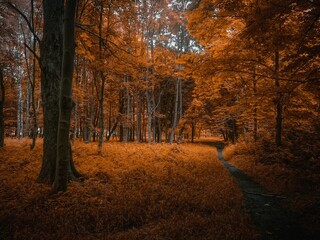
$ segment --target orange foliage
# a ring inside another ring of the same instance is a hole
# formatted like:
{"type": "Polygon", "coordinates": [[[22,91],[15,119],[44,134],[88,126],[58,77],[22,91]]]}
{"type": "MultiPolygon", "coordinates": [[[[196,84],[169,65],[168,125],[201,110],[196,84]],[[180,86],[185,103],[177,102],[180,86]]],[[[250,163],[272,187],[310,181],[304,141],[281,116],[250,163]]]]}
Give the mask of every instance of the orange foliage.
{"type": "Polygon", "coordinates": [[[29,151],[29,140],[11,140],[7,139],[5,148],[0,150],[1,157],[0,172],[1,187],[0,194],[0,208],[1,238],[28,239],[256,239],[257,235],[247,216],[242,210],[242,195],[236,184],[217,159],[216,153],[212,147],[199,145],[137,144],[106,143],[103,147],[102,156],[97,154],[97,146],[92,144],[88,145],[78,142],[74,147],[74,158],[76,166],[85,176],[84,182],[71,182],[68,191],[54,196],[48,196],[50,186],[39,184],[35,182],[40,167],[41,155],[41,142],[37,145],[34,151],[29,151]]]}

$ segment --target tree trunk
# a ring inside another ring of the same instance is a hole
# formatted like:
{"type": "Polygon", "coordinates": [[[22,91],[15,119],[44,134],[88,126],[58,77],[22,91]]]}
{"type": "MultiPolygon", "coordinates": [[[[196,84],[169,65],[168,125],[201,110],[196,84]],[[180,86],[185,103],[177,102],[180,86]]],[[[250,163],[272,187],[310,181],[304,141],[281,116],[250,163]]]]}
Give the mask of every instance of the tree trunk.
{"type": "Polygon", "coordinates": [[[124,94],[122,88],[119,93],[119,116],[120,120],[119,133],[119,140],[121,143],[124,139],[123,133],[124,135],[123,127],[123,123],[124,107],[124,96],[123,96],[124,94]]]}
{"type": "Polygon", "coordinates": [[[75,24],[76,0],[68,0],[66,3],[65,15],[64,16],[63,49],[62,72],[62,78],[60,94],[59,115],[59,121],[58,132],[56,172],[55,178],[52,190],[53,194],[59,191],[64,191],[67,189],[68,177],[68,171],[71,165],[70,160],[71,149],[69,139],[70,124],[71,118],[71,114],[74,103],[72,100],[72,83],[74,63],[75,47],[75,24]]]}
{"type": "MultiPolygon", "coordinates": [[[[180,78],[179,80],[179,115],[178,122],[183,116],[183,107],[182,102],[183,104],[182,91],[182,82],[180,78]]],[[[183,133],[183,129],[180,129],[179,134],[179,141],[181,141],[183,136],[182,137],[183,133]]],[[[177,125],[178,123],[177,121],[177,125]]]]}
{"type": "Polygon", "coordinates": [[[136,141],[137,143],[141,142],[141,111],[142,107],[141,104],[142,100],[141,102],[141,97],[140,93],[138,93],[136,98],[137,100],[137,107],[136,116],[137,120],[136,127],[136,141]]]}
{"type": "MultiPolygon", "coordinates": [[[[36,105],[34,97],[34,93],[36,82],[36,58],[37,57],[33,56],[32,65],[32,78],[30,83],[31,85],[31,103],[33,120],[32,135],[32,143],[30,144],[30,148],[32,151],[36,145],[36,141],[38,134],[38,125],[37,112],[36,105]]],[[[33,29],[35,29],[34,18],[34,0],[31,0],[31,25],[33,29]]],[[[37,42],[35,37],[33,34],[32,39],[32,49],[35,53],[36,52],[37,42]]]]}
{"type": "Polygon", "coordinates": [[[3,72],[1,66],[0,67],[0,95],[1,93],[0,100],[0,147],[4,147],[4,132],[5,128],[4,127],[4,115],[3,110],[5,99],[5,92],[4,79],[3,72]]]}
{"type": "Polygon", "coordinates": [[[275,53],[275,84],[277,93],[276,110],[276,146],[278,147],[282,145],[282,123],[283,115],[282,117],[283,103],[283,97],[280,88],[280,83],[278,79],[279,75],[279,70],[280,60],[279,53],[278,49],[275,53]]]}
{"type": "MultiPolygon", "coordinates": [[[[222,129],[220,129],[221,134],[222,133],[224,140],[224,141],[228,141],[228,136],[227,132],[222,129]]],[[[199,138],[200,138],[200,137],[199,136],[199,138]]]]}
{"type": "Polygon", "coordinates": [[[112,101],[110,101],[109,104],[109,109],[108,124],[108,132],[106,138],[108,142],[111,136],[111,132],[112,118],[112,101]]]}
{"type": "Polygon", "coordinates": [[[101,72],[100,71],[101,81],[102,79],[101,85],[100,100],[99,98],[100,107],[99,130],[99,138],[98,143],[99,153],[101,153],[103,140],[104,134],[104,94],[105,78],[104,74],[101,72]]]}
{"type": "Polygon", "coordinates": [[[19,139],[24,136],[23,135],[24,128],[23,127],[23,89],[22,83],[23,77],[22,79],[22,74],[19,69],[18,84],[18,92],[17,90],[18,96],[17,95],[18,100],[18,104],[17,119],[17,136],[19,139]]]}
{"type": "Polygon", "coordinates": [[[94,121],[95,111],[95,107],[94,102],[95,104],[94,97],[94,85],[93,81],[95,81],[95,79],[94,78],[91,84],[91,88],[90,105],[90,124],[88,124],[88,144],[91,140],[91,135],[93,138],[93,142],[95,142],[95,125],[94,121]]]}
{"type": "Polygon", "coordinates": [[[283,97],[280,93],[279,95],[279,98],[277,102],[276,111],[277,109],[276,126],[276,143],[277,147],[281,146],[282,144],[282,122],[283,116],[282,118],[283,112],[283,97]]]}
{"type": "Polygon", "coordinates": [[[194,122],[192,122],[191,127],[191,142],[193,143],[194,142],[195,130],[195,126],[194,122]]]}
{"type": "MultiPolygon", "coordinates": [[[[104,135],[104,92],[105,82],[106,78],[101,69],[99,72],[100,73],[101,83],[101,88],[99,101],[100,107],[100,111],[99,126],[100,130],[99,131],[98,150],[99,154],[101,154],[102,148],[103,139],[104,135]]],[[[100,1],[100,6],[99,25],[99,36],[102,36],[103,15],[103,1],[100,1]]],[[[101,38],[99,38],[99,60],[102,61],[103,61],[102,56],[102,50],[103,42],[101,38]]]]}
{"type": "Polygon", "coordinates": [[[59,0],[55,1],[49,0],[44,0],[43,3],[44,21],[43,26],[43,37],[40,48],[41,56],[41,88],[43,107],[43,115],[44,130],[43,135],[44,139],[43,144],[43,158],[41,170],[38,179],[39,182],[44,182],[53,183],[55,176],[57,153],[57,137],[59,117],[59,96],[61,72],[62,54],[62,30],[63,22],[64,0],[59,0]]]}
{"type": "MultiPolygon", "coordinates": [[[[152,109],[150,93],[149,88],[149,69],[147,65],[146,72],[146,81],[147,87],[146,91],[147,109],[148,118],[147,121],[148,141],[149,145],[151,143],[152,139],[152,109]]],[[[148,52],[147,50],[147,54],[148,56],[148,52]]]]}
{"type": "Polygon", "coordinates": [[[253,84],[254,96],[255,101],[253,117],[254,119],[254,125],[253,129],[254,141],[256,142],[258,138],[257,137],[257,128],[258,124],[257,115],[257,93],[256,80],[256,76],[254,72],[254,80],[253,84]]]}
{"type": "Polygon", "coordinates": [[[135,140],[135,128],[136,130],[135,125],[135,99],[133,95],[132,97],[132,107],[131,112],[132,110],[131,117],[131,136],[130,141],[134,142],[135,140]]]}
{"type": "MultiPolygon", "coordinates": [[[[33,115],[33,122],[32,139],[32,143],[30,146],[30,150],[34,149],[38,132],[37,113],[34,94],[35,94],[36,73],[36,60],[35,56],[33,56],[32,73],[31,92],[31,104],[33,115]]],[[[33,38],[33,48],[34,52],[36,48],[36,40],[34,36],[33,38]]],[[[32,2],[32,19],[33,17],[33,0],[32,2]]],[[[32,23],[33,25],[33,20],[32,23]]]]}
{"type": "Polygon", "coordinates": [[[74,128],[72,134],[73,132],[72,136],[73,134],[72,139],[72,145],[74,145],[76,137],[77,137],[78,127],[78,104],[76,99],[74,110],[74,128]]]}
{"type": "Polygon", "coordinates": [[[29,131],[30,125],[29,127],[30,119],[30,104],[31,100],[30,102],[31,94],[31,85],[29,81],[27,84],[26,103],[26,110],[25,127],[25,131],[24,135],[28,137],[30,137],[29,131]]]}
{"type": "Polygon", "coordinates": [[[178,112],[179,96],[179,83],[180,79],[176,80],[176,93],[175,97],[174,114],[173,119],[172,130],[170,136],[169,143],[172,144],[174,139],[175,131],[177,126],[178,118],[178,112]]]}
{"type": "Polygon", "coordinates": [[[126,112],[125,131],[125,135],[124,142],[127,143],[129,139],[129,135],[130,117],[130,99],[129,86],[129,82],[128,75],[126,75],[124,79],[126,86],[126,112]]]}

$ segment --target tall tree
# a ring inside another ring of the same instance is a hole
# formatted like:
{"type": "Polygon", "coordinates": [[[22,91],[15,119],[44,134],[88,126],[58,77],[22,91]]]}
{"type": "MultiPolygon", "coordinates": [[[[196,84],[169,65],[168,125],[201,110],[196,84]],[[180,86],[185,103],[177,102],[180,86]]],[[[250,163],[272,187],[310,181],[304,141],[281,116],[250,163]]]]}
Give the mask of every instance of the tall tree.
{"type": "Polygon", "coordinates": [[[57,140],[59,117],[59,97],[61,78],[62,54],[62,37],[64,4],[64,0],[43,0],[43,35],[40,47],[41,85],[42,103],[44,115],[43,152],[43,158],[42,165],[38,181],[41,182],[53,183],[55,178],[57,151],[57,140]]]}
{"type": "Polygon", "coordinates": [[[64,191],[67,189],[68,175],[68,170],[72,171],[70,162],[71,146],[69,139],[70,125],[72,108],[74,107],[74,103],[72,99],[72,84],[74,63],[75,47],[75,20],[76,4],[77,0],[67,0],[64,14],[63,37],[63,48],[62,71],[62,80],[60,89],[59,112],[58,138],[57,145],[58,145],[57,152],[57,158],[55,178],[52,190],[53,194],[59,191],[64,191]]]}
{"type": "MultiPolygon", "coordinates": [[[[63,22],[64,4],[64,0],[54,0],[56,1],[43,0],[43,13],[44,17],[43,26],[43,34],[40,46],[41,87],[41,89],[44,117],[44,131],[43,135],[44,139],[43,144],[43,158],[42,165],[38,181],[41,182],[53,183],[56,176],[57,146],[58,139],[59,113],[59,100],[61,79],[62,59],[63,22]]],[[[72,178],[79,176],[73,165],[72,158],[70,158],[70,163],[68,169],[69,176],[72,178]]],[[[68,152],[71,156],[71,151],[68,152]]]]}

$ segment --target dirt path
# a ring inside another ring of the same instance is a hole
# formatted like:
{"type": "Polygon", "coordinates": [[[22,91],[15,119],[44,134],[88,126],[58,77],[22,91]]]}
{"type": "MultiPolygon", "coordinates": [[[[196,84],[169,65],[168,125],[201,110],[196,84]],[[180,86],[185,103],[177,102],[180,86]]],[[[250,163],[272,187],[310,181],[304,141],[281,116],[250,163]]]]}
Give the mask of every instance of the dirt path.
{"type": "Polygon", "coordinates": [[[293,216],[280,204],[284,197],[272,195],[262,187],[256,183],[247,175],[227,162],[223,158],[222,151],[224,147],[223,143],[218,142],[209,144],[217,148],[219,159],[222,163],[236,180],[240,188],[244,195],[244,210],[249,213],[254,223],[260,231],[261,237],[262,240],[269,239],[286,239],[290,240],[297,239],[304,239],[299,228],[297,226],[292,219],[294,219],[293,216]]]}

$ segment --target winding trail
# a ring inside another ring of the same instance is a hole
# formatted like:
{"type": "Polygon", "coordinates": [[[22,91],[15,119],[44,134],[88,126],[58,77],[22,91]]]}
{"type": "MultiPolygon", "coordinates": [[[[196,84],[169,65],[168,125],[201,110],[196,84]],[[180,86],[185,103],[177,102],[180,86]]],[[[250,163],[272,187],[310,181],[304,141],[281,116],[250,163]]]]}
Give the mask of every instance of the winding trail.
{"type": "Polygon", "coordinates": [[[304,239],[300,229],[295,223],[292,214],[285,209],[281,204],[282,197],[271,194],[258,184],[253,181],[250,177],[235,167],[224,160],[222,152],[224,145],[222,142],[214,142],[208,144],[215,146],[217,149],[219,159],[225,167],[226,167],[237,182],[244,196],[244,210],[248,213],[259,230],[261,239],[266,240],[285,239],[292,240],[297,239],[301,240],[304,239]]]}

